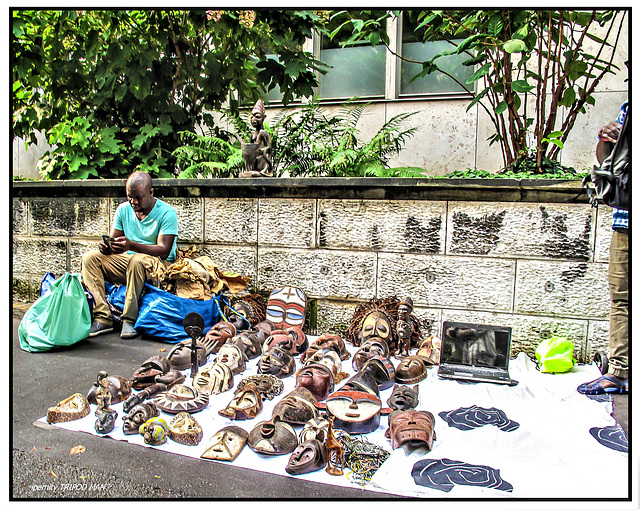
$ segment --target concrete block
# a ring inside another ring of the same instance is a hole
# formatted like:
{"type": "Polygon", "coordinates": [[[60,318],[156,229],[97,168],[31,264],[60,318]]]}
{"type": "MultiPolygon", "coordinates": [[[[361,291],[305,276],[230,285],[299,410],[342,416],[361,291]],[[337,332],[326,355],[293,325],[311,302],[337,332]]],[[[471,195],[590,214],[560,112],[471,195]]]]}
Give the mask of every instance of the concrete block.
{"type": "Polygon", "coordinates": [[[604,318],[609,314],[609,295],[607,273],[608,266],[602,263],[529,261],[522,260],[518,262],[516,282],[515,313],[583,318],[587,319],[604,318]]]}
{"type": "Polygon", "coordinates": [[[67,269],[67,241],[64,239],[54,239],[40,238],[36,239],[18,238],[14,237],[12,249],[13,257],[13,272],[18,273],[29,274],[42,277],[47,272],[52,272],[58,277],[62,275],[67,269]]]}
{"type": "Polygon", "coordinates": [[[28,202],[21,199],[13,198],[13,208],[12,233],[15,235],[28,235],[28,202]]]}
{"type": "Polygon", "coordinates": [[[84,254],[89,251],[98,248],[98,239],[92,240],[71,239],[69,242],[69,272],[76,273],[80,273],[82,266],[82,259],[84,254]]]}
{"type": "Polygon", "coordinates": [[[353,200],[319,200],[319,245],[326,248],[353,249],[418,253],[444,253],[445,226],[446,220],[446,202],[353,200]]]}
{"type": "Polygon", "coordinates": [[[262,246],[277,246],[293,248],[315,248],[316,200],[282,199],[259,199],[258,230],[258,243],[262,246]]]}
{"type": "Polygon", "coordinates": [[[205,243],[236,244],[246,244],[255,245],[257,241],[257,217],[258,199],[210,198],[205,198],[205,216],[204,221],[205,243]]]}
{"type": "Polygon", "coordinates": [[[27,275],[15,275],[15,273],[12,277],[12,298],[14,302],[18,302],[27,303],[33,301],[31,296],[30,279],[27,275]]]}
{"type": "Polygon", "coordinates": [[[344,334],[350,325],[351,319],[359,303],[348,303],[321,299],[317,301],[317,327],[318,335],[327,333],[340,334],[344,339],[344,334]]]}
{"type": "Polygon", "coordinates": [[[609,251],[613,232],[612,228],[613,220],[613,209],[605,206],[599,206],[597,210],[597,227],[595,240],[594,261],[609,263],[609,251]]]}
{"type": "Polygon", "coordinates": [[[515,261],[492,259],[433,255],[385,254],[380,253],[378,265],[378,296],[411,296],[415,305],[448,308],[466,308],[478,310],[508,312],[512,310],[513,294],[513,285],[515,274],[515,261]]]}
{"type": "Polygon", "coordinates": [[[562,259],[590,260],[592,252],[592,243],[594,219],[591,206],[580,204],[524,204],[472,202],[449,202],[449,208],[447,230],[447,253],[492,256],[534,257],[562,259]]]}
{"type": "Polygon", "coordinates": [[[168,198],[164,200],[175,209],[178,217],[178,241],[186,243],[200,243],[204,241],[203,200],[199,198],[168,198]]]}
{"type": "Polygon", "coordinates": [[[595,354],[601,350],[609,356],[609,320],[603,321],[590,320],[588,328],[588,337],[586,358],[586,362],[590,362],[595,354]]]}
{"type": "Polygon", "coordinates": [[[371,253],[319,250],[289,250],[274,248],[260,248],[258,254],[258,284],[260,289],[269,290],[282,285],[289,285],[301,288],[308,297],[366,300],[375,295],[375,277],[376,255],[371,253]]]}
{"type": "Polygon", "coordinates": [[[203,245],[199,247],[198,256],[209,256],[217,267],[222,271],[226,271],[235,272],[243,276],[249,277],[251,281],[251,285],[254,285],[257,279],[256,275],[257,259],[256,247],[250,247],[222,245],[203,245]]]}
{"type": "Polygon", "coordinates": [[[467,111],[469,99],[463,98],[444,101],[425,101],[417,104],[413,102],[390,102],[387,106],[387,120],[400,113],[408,111],[417,112],[410,119],[407,126],[411,125],[418,128],[415,134],[405,142],[404,148],[398,155],[391,158],[389,163],[391,167],[404,167],[413,166],[425,169],[425,176],[444,175],[455,170],[471,168],[475,166],[474,150],[476,145],[476,110],[467,111]]]}
{"type": "Polygon", "coordinates": [[[79,198],[39,198],[30,200],[30,210],[33,236],[97,236],[108,233],[110,228],[109,217],[109,199],[79,198]]]}

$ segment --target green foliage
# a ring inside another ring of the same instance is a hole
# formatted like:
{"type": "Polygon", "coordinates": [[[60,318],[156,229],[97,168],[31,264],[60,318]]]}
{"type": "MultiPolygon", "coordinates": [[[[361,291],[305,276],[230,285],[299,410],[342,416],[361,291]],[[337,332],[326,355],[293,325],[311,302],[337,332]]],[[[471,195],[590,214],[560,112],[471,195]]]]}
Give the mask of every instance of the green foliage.
{"type": "Polygon", "coordinates": [[[443,178],[458,178],[462,179],[479,178],[493,178],[526,179],[536,178],[543,179],[582,179],[589,171],[579,172],[572,167],[563,166],[557,162],[545,157],[542,161],[542,167],[540,171],[537,161],[534,155],[520,155],[509,167],[503,169],[496,173],[492,173],[485,170],[477,169],[469,169],[465,171],[455,171],[440,177],[443,178]]]}
{"type": "Polygon", "coordinates": [[[41,161],[40,168],[45,177],[55,179],[120,177],[135,170],[144,170],[159,178],[177,174],[175,150],[182,145],[180,133],[196,131],[196,126],[212,124],[211,112],[227,101],[232,112],[238,112],[241,104],[248,104],[278,85],[285,104],[295,98],[310,94],[317,82],[315,71],[322,71],[320,63],[302,50],[302,44],[315,28],[324,24],[326,18],[316,11],[272,10],[247,11],[163,10],[43,10],[11,9],[12,92],[13,134],[36,144],[35,131],[44,131],[55,146],[41,161]]]}
{"type": "MultiPolygon", "coordinates": [[[[414,112],[397,115],[388,122],[368,141],[361,142],[357,125],[367,105],[353,101],[347,102],[336,115],[328,115],[317,101],[312,101],[293,111],[283,111],[275,117],[273,129],[265,122],[264,127],[272,137],[272,160],[275,176],[287,175],[293,177],[318,176],[346,176],[353,177],[376,176],[420,176],[423,169],[413,168],[388,169],[389,156],[400,152],[408,138],[412,136],[417,128],[404,126],[414,112]]],[[[227,122],[235,128],[233,132],[218,130],[206,136],[182,133],[184,144],[173,152],[178,161],[179,177],[229,177],[234,175],[244,166],[239,140],[247,140],[253,129],[240,116],[227,113],[227,122]]]]}
{"type": "Polygon", "coordinates": [[[180,172],[177,178],[219,178],[232,177],[242,168],[244,163],[241,149],[224,140],[217,135],[199,135],[189,132],[181,132],[185,144],[175,150],[173,154],[176,158],[177,168],[180,172]]]}
{"type": "MultiPolygon", "coordinates": [[[[536,173],[546,172],[545,158],[557,160],[578,115],[586,112],[587,106],[595,104],[594,92],[602,77],[618,69],[613,62],[626,14],[626,10],[540,11],[517,9],[488,10],[467,8],[467,10],[403,11],[403,15],[411,17],[416,23],[416,34],[421,34],[424,42],[447,40],[451,48],[422,63],[422,71],[414,79],[433,73],[443,73],[463,87],[475,86],[467,109],[477,106],[484,109],[496,129],[489,137],[490,144],[499,143],[502,151],[505,168],[514,164],[523,153],[535,152],[536,173]],[[453,54],[469,56],[463,65],[471,67],[475,70],[464,85],[438,65],[439,59],[453,54]],[[596,35],[598,29],[606,33],[602,38],[596,35]]],[[[384,40],[382,35],[386,28],[382,20],[372,20],[366,15],[351,13],[350,19],[341,26],[341,30],[350,29],[352,34],[346,45],[366,40],[373,44],[384,40]]]]}
{"type": "Polygon", "coordinates": [[[361,142],[357,125],[367,105],[354,100],[346,103],[336,115],[330,116],[320,107],[317,101],[313,101],[297,110],[279,115],[274,125],[272,137],[273,159],[279,176],[286,172],[292,177],[303,176],[357,177],[370,176],[383,176],[387,172],[389,156],[399,153],[408,139],[415,133],[417,127],[405,127],[407,121],[415,112],[406,113],[397,115],[384,124],[370,140],[361,142]]]}

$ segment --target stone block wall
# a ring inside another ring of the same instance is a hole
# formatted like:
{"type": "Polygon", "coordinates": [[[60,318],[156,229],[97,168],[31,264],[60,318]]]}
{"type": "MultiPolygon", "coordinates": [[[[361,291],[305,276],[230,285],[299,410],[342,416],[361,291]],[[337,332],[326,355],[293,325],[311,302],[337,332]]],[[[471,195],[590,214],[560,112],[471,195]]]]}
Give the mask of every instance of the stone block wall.
{"type": "MultiPolygon", "coordinates": [[[[513,328],[513,354],[523,351],[532,358],[538,342],[552,335],[565,335],[575,343],[575,357],[582,362],[607,345],[609,302],[607,278],[609,244],[611,235],[611,210],[605,207],[593,209],[581,199],[571,199],[581,191],[578,182],[524,185],[522,181],[494,184],[421,179],[400,183],[380,179],[338,182],[320,179],[250,181],[246,185],[233,179],[215,182],[171,180],[154,183],[155,193],[177,209],[179,221],[179,246],[197,245],[200,254],[210,256],[219,267],[248,276],[257,290],[268,291],[279,285],[298,285],[315,303],[315,333],[344,332],[357,305],[373,297],[412,297],[417,315],[430,323],[430,334],[439,334],[443,320],[505,325],[513,328]]],[[[64,186],[54,183],[15,183],[13,190],[13,300],[34,301],[44,272],[79,272],[82,254],[96,245],[100,235],[108,233],[115,208],[124,198],[124,181],[102,181],[98,187],[90,183],[64,186]]]]}

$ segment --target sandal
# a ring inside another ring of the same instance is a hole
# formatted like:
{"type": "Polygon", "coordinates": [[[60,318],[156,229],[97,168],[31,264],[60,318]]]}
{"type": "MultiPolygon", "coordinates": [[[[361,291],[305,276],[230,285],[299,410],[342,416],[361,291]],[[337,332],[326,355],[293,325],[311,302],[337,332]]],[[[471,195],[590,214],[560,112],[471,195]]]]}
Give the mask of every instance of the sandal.
{"type": "Polygon", "coordinates": [[[621,381],[609,375],[604,375],[593,381],[579,385],[577,389],[578,392],[587,395],[592,395],[614,393],[624,394],[628,393],[628,378],[621,381]],[[614,386],[603,386],[602,383],[603,379],[614,384],[614,386]]]}

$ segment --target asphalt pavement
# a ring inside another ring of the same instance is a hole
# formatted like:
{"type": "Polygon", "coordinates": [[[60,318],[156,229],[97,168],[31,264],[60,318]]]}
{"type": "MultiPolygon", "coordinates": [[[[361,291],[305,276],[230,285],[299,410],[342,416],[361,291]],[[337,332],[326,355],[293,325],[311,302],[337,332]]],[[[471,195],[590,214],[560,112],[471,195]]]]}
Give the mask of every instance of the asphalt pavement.
{"type": "MultiPolygon", "coordinates": [[[[19,347],[18,326],[25,307],[14,306],[11,363],[13,388],[11,392],[12,418],[11,436],[12,456],[12,479],[10,499],[92,498],[107,499],[273,499],[283,500],[368,499],[402,499],[397,496],[363,490],[355,485],[353,489],[316,483],[237,467],[227,464],[204,461],[78,432],[71,432],[35,421],[46,415],[47,409],[76,392],[88,391],[100,370],[126,377],[149,357],[157,354],[166,355],[171,345],[138,338],[124,341],[115,332],[85,340],[68,349],[44,353],[28,353],[19,347]],[[71,453],[79,445],[85,447],[82,453],[71,453]]],[[[614,397],[614,416],[628,434],[628,410],[627,395],[614,397]]]]}

